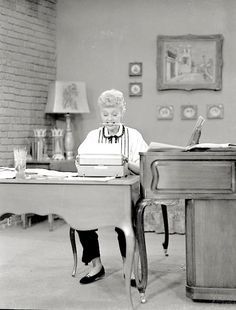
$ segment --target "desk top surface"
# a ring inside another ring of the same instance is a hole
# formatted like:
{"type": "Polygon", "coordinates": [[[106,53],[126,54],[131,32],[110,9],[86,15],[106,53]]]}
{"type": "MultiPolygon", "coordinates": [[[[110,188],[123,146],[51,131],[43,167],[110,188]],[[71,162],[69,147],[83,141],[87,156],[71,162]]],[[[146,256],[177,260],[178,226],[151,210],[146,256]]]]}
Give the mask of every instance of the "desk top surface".
{"type": "Polygon", "coordinates": [[[231,160],[236,160],[236,151],[229,151],[223,150],[219,151],[193,151],[189,152],[185,151],[171,150],[173,151],[166,151],[158,152],[160,151],[152,152],[140,152],[141,159],[143,157],[155,157],[159,159],[174,159],[172,158],[181,159],[189,159],[198,160],[204,159],[209,160],[213,159],[216,160],[220,159],[220,160],[224,159],[231,160]]]}
{"type": "Polygon", "coordinates": [[[97,178],[90,177],[92,178],[75,177],[67,179],[65,178],[56,177],[52,178],[48,177],[40,178],[14,179],[0,179],[0,185],[3,184],[29,184],[27,185],[34,184],[54,184],[73,185],[71,184],[78,185],[122,185],[127,186],[132,185],[139,182],[139,176],[137,175],[129,175],[126,177],[110,179],[104,180],[106,179],[102,178],[100,180],[96,177],[97,178]]]}

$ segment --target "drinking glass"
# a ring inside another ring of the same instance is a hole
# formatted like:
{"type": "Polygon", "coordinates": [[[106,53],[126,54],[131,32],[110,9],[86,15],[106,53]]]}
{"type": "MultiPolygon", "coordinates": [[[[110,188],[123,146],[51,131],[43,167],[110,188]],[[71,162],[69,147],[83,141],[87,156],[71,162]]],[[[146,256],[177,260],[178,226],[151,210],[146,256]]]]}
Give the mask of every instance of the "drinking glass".
{"type": "Polygon", "coordinates": [[[26,164],[27,152],[26,147],[17,147],[19,148],[14,148],[13,153],[14,151],[14,165],[16,172],[16,178],[20,179],[24,179],[26,175],[25,174],[26,164]]]}

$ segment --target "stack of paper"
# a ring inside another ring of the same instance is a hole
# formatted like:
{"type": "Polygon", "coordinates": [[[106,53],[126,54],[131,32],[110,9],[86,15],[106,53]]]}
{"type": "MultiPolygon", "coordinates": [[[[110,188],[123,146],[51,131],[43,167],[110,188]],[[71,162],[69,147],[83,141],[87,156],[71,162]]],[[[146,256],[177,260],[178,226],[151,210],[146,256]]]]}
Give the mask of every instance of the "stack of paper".
{"type": "Polygon", "coordinates": [[[184,147],[173,145],[162,143],[155,142],[151,142],[148,148],[148,151],[152,152],[159,151],[169,151],[173,150],[175,151],[177,150],[182,151],[186,150],[186,147],[184,147]]]}
{"type": "Polygon", "coordinates": [[[32,168],[30,169],[26,169],[26,175],[31,176],[31,177],[34,176],[37,178],[38,177],[57,178],[64,178],[76,176],[79,175],[75,172],[62,172],[54,170],[40,169],[36,168],[32,168]]]}
{"type": "Polygon", "coordinates": [[[11,179],[15,178],[16,174],[16,172],[14,168],[2,167],[0,167],[0,179],[11,179]]]}
{"type": "Polygon", "coordinates": [[[197,144],[187,147],[186,146],[186,151],[207,150],[208,151],[236,151],[236,144],[228,143],[217,144],[213,143],[199,143],[201,144],[197,144]]]}
{"type": "Polygon", "coordinates": [[[206,151],[236,151],[236,144],[230,143],[224,143],[220,144],[214,143],[202,143],[184,147],[162,143],[155,142],[151,142],[147,150],[151,152],[155,152],[160,151],[160,152],[167,151],[195,151],[199,150],[206,151]]]}

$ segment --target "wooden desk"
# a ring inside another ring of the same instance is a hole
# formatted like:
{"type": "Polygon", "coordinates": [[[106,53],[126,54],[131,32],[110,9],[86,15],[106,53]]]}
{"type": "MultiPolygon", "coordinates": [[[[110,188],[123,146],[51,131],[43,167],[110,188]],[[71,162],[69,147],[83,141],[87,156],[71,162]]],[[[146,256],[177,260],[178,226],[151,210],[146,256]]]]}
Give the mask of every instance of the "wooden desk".
{"type": "Polygon", "coordinates": [[[9,213],[19,214],[26,213],[33,213],[41,215],[52,214],[57,214],[64,218],[67,223],[74,229],[84,230],[95,229],[104,226],[115,226],[120,228],[124,231],[127,242],[127,254],[125,268],[125,279],[126,289],[130,304],[132,308],[132,302],[130,284],[131,269],[132,265],[135,245],[135,241],[132,223],[132,207],[136,202],[139,196],[139,176],[129,176],[125,178],[116,179],[105,182],[66,180],[0,180],[0,195],[2,203],[0,205],[0,214],[9,213]]]}
{"type": "Polygon", "coordinates": [[[137,236],[141,254],[142,276],[139,286],[139,292],[145,293],[147,282],[147,263],[145,242],[143,228],[143,214],[146,207],[155,201],[168,204],[168,200],[185,199],[186,243],[186,295],[195,300],[213,300],[236,301],[236,208],[235,175],[236,152],[175,152],[153,152],[141,153],[141,199],[137,206],[136,213],[137,236]]]}
{"type": "MultiPolygon", "coordinates": [[[[33,160],[33,159],[27,161],[27,168],[36,168],[52,170],[60,171],[65,172],[77,172],[74,159],[72,160],[52,160],[52,159],[37,161],[39,160],[33,160]]],[[[22,214],[21,217],[24,230],[27,226],[27,218],[31,217],[34,214],[22,214]]],[[[49,231],[53,231],[54,214],[50,214],[48,215],[49,231]]]]}

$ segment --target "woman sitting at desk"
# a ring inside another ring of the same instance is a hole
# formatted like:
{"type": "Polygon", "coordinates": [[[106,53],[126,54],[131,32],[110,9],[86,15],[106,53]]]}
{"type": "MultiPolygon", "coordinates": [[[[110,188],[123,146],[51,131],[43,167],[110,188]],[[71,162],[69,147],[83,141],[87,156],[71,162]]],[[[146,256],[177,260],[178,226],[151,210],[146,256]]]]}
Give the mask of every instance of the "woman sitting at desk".
{"type": "MultiPolygon", "coordinates": [[[[120,146],[121,154],[128,158],[128,168],[134,173],[139,174],[139,152],[147,151],[147,145],[139,132],[135,129],[127,127],[122,124],[122,119],[126,108],[126,104],[122,92],[112,89],[113,90],[108,90],[102,93],[98,99],[98,103],[100,110],[100,115],[103,126],[90,132],[78,149],[78,153],[86,152],[86,148],[91,150],[91,145],[95,147],[99,143],[109,143],[120,146]]],[[[80,284],[89,284],[101,278],[105,275],[105,271],[101,261],[100,254],[97,230],[81,231],[77,230],[83,249],[82,260],[86,265],[92,261],[92,268],[87,275],[80,279],[80,284]]],[[[118,240],[121,254],[124,262],[126,255],[126,243],[125,236],[122,230],[118,228],[114,228],[118,235],[118,240]]],[[[135,286],[135,281],[131,279],[131,285],[135,286]]]]}

